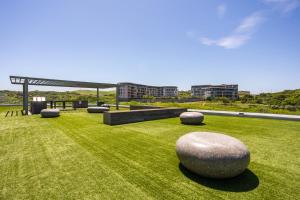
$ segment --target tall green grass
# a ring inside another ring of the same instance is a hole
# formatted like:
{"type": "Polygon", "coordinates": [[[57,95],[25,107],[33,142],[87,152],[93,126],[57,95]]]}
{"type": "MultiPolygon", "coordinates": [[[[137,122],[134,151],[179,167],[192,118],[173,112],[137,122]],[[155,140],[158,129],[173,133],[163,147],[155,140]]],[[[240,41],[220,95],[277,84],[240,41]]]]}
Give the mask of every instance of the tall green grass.
{"type": "Polygon", "coordinates": [[[146,105],[144,104],[156,106],[171,107],[182,107],[191,109],[195,109],[216,110],[230,111],[245,112],[254,112],[265,113],[284,114],[288,114],[299,115],[300,111],[299,110],[295,111],[291,111],[283,109],[272,109],[270,106],[261,104],[244,104],[236,102],[232,103],[225,104],[220,102],[200,101],[199,102],[179,103],[173,103],[169,102],[167,103],[163,102],[147,103],[143,103],[132,101],[130,102],[125,102],[121,103],[126,105],[133,104],[137,105],[141,104],[146,105]]]}

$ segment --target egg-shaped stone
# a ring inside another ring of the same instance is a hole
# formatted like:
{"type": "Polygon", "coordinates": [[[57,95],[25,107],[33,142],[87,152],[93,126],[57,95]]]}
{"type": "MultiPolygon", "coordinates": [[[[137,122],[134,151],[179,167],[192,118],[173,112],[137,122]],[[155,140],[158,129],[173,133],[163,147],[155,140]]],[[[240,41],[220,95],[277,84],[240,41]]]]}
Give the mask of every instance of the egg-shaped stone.
{"type": "Polygon", "coordinates": [[[195,125],[200,124],[202,123],[204,119],[204,115],[202,113],[198,112],[185,112],[180,115],[180,117],[181,123],[184,124],[195,125]]]}
{"type": "Polygon", "coordinates": [[[178,140],[176,144],[176,152],[181,164],[191,171],[197,174],[205,177],[214,178],[230,178],[238,175],[245,171],[250,161],[250,153],[244,143],[237,139],[227,135],[217,133],[209,132],[193,132],[182,136],[178,140]]]}
{"type": "Polygon", "coordinates": [[[49,118],[58,117],[60,114],[60,110],[58,109],[43,109],[40,114],[41,114],[41,117],[44,118],[49,118]]]}

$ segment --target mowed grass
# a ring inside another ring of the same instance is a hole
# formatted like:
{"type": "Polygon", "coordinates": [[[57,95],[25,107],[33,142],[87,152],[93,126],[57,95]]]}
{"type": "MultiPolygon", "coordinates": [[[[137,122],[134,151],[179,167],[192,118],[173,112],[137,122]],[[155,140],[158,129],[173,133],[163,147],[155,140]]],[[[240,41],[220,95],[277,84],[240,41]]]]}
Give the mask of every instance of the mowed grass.
{"type": "Polygon", "coordinates": [[[107,126],[102,123],[102,115],[82,112],[63,112],[60,118],[50,119],[45,119],[38,116],[0,117],[0,199],[297,199],[300,195],[300,138],[300,123],[287,121],[211,116],[206,116],[204,126],[191,126],[181,125],[178,118],[159,120],[115,126],[107,126]],[[247,145],[251,152],[251,162],[247,171],[237,178],[226,180],[214,180],[202,178],[189,172],[180,165],[175,152],[175,143],[180,136],[192,131],[212,131],[224,133],[240,139],[247,145]]]}
{"type": "Polygon", "coordinates": [[[0,116],[2,113],[2,115],[8,111],[21,111],[22,109],[22,107],[20,106],[0,106],[0,116]]]}

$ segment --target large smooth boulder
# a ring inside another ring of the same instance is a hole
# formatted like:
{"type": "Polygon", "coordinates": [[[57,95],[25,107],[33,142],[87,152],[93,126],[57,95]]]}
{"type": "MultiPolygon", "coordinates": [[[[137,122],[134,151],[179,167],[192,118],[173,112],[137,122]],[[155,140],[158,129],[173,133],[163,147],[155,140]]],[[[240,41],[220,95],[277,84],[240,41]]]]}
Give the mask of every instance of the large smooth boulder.
{"type": "Polygon", "coordinates": [[[220,178],[230,178],[238,175],[242,173],[247,167],[250,161],[250,153],[247,148],[242,142],[235,138],[222,134],[215,133],[209,132],[193,132],[183,136],[179,138],[176,144],[176,152],[181,164],[191,171],[197,174],[205,177],[222,179],[220,178]]]}
{"type": "Polygon", "coordinates": [[[194,125],[200,124],[202,123],[204,119],[204,115],[202,113],[198,112],[185,112],[180,115],[180,117],[181,123],[185,124],[194,125]]]}
{"type": "Polygon", "coordinates": [[[41,117],[46,118],[51,118],[60,116],[60,110],[58,109],[43,109],[40,114],[41,114],[41,117]]]}
{"type": "Polygon", "coordinates": [[[90,113],[102,113],[106,111],[109,111],[111,109],[107,107],[89,107],[88,109],[87,107],[87,112],[90,113]]]}

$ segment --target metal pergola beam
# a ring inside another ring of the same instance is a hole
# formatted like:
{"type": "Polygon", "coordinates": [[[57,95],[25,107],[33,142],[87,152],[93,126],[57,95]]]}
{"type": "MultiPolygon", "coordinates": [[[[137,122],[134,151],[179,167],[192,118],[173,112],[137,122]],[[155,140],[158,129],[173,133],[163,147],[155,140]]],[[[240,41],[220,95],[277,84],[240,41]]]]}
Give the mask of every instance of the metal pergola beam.
{"type": "Polygon", "coordinates": [[[28,106],[29,108],[28,93],[28,87],[29,85],[40,86],[47,86],[62,87],[66,87],[87,88],[96,88],[97,90],[97,104],[98,106],[99,98],[99,89],[112,88],[116,87],[116,108],[119,109],[119,84],[101,83],[90,82],[74,81],[63,80],[53,79],[49,79],[32,77],[16,76],[10,76],[10,80],[12,84],[18,84],[23,86],[23,111],[24,109],[26,115],[28,115],[29,111],[28,106]]]}
{"type": "Polygon", "coordinates": [[[116,87],[116,84],[104,83],[87,82],[77,81],[62,80],[54,79],[49,79],[32,77],[14,76],[10,76],[11,83],[14,84],[23,84],[26,79],[28,80],[28,85],[46,86],[50,86],[69,87],[88,88],[97,88],[101,89],[110,88],[116,87]]]}

